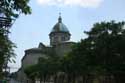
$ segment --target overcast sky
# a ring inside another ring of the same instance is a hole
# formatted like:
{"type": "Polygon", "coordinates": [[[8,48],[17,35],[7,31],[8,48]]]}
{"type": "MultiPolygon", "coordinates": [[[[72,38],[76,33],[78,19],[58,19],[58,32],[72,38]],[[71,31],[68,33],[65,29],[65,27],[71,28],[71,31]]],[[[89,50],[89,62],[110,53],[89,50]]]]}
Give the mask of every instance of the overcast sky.
{"type": "MultiPolygon", "coordinates": [[[[97,22],[106,21],[116,20],[117,21],[121,21],[125,20],[125,0],[30,0],[29,6],[30,5],[32,9],[32,14],[30,15],[20,15],[20,16],[15,22],[11,29],[10,39],[17,45],[17,48],[15,50],[16,55],[17,53],[16,62],[17,63],[9,64],[9,66],[19,68],[21,65],[21,60],[24,55],[24,51],[27,49],[31,48],[36,47],[38,46],[39,42],[43,42],[45,45],[49,45],[49,37],[48,35],[55,24],[58,22],[59,12],[61,12],[62,20],[63,22],[67,27],[72,35],[71,40],[76,42],[86,37],[86,36],[83,32],[91,29],[93,24],[97,22]]],[[[11,71],[14,71],[18,69],[16,69],[11,69],[11,71]]]]}

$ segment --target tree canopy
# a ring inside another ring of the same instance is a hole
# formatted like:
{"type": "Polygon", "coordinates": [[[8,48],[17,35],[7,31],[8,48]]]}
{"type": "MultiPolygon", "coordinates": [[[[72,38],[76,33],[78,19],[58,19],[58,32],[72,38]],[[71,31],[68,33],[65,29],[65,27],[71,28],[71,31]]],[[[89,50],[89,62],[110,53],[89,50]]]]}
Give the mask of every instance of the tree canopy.
{"type": "Polygon", "coordinates": [[[31,9],[28,4],[29,0],[0,0],[0,80],[3,76],[2,72],[3,73],[2,69],[3,71],[3,68],[7,68],[7,63],[8,61],[12,61],[14,60],[10,58],[15,56],[14,52],[13,47],[15,47],[14,43],[10,40],[8,34],[10,33],[9,28],[11,27],[12,23],[12,21],[18,17],[20,13],[26,14],[30,14],[31,13],[31,9]]]}
{"type": "Polygon", "coordinates": [[[88,74],[103,75],[113,75],[117,83],[122,83],[124,82],[125,72],[125,55],[124,57],[125,51],[124,52],[125,46],[125,22],[118,22],[113,21],[109,22],[103,22],[94,24],[93,28],[89,31],[84,32],[89,36],[87,38],[82,40],[74,46],[73,50],[69,54],[68,56],[73,59],[70,61],[72,61],[74,67],[73,68],[77,67],[76,71],[79,71],[79,73],[86,72],[90,73],[88,74]],[[83,71],[80,71],[81,70],[83,71]]]}
{"type": "Polygon", "coordinates": [[[10,18],[14,18],[18,17],[18,16],[20,13],[29,14],[31,13],[31,9],[29,5],[28,4],[29,0],[0,0],[0,14],[5,15],[5,16],[10,18]]]}

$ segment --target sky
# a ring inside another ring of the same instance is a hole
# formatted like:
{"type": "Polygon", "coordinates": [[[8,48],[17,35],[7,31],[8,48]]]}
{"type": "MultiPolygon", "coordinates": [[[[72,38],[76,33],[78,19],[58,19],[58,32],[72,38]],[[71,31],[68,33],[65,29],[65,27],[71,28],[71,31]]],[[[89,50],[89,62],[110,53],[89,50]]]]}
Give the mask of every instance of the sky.
{"type": "Polygon", "coordinates": [[[71,41],[73,41],[77,42],[86,37],[86,36],[84,33],[84,31],[89,31],[92,27],[94,23],[104,21],[109,21],[113,20],[120,21],[125,21],[125,0],[30,0],[29,5],[30,5],[32,10],[32,14],[30,15],[25,15],[21,14],[18,19],[17,18],[10,30],[11,31],[10,38],[15,44],[16,44],[17,48],[15,48],[16,57],[15,59],[16,63],[9,63],[9,65],[11,68],[11,72],[17,71],[17,69],[21,67],[21,60],[24,55],[24,51],[27,49],[31,48],[38,47],[39,43],[41,42],[45,44],[45,45],[49,45],[49,38],[48,34],[49,34],[53,27],[58,21],[59,14],[61,11],[62,22],[65,24],[72,35],[71,37],[71,41]]]}

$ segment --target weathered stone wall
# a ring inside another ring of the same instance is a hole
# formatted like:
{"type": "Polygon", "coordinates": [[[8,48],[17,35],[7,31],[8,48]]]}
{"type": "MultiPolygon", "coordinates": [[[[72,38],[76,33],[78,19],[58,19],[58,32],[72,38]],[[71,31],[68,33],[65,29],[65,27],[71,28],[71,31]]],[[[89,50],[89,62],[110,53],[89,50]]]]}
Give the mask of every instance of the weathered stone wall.
{"type": "Polygon", "coordinates": [[[22,60],[22,65],[20,69],[17,73],[17,81],[21,82],[22,83],[27,83],[28,79],[29,80],[24,72],[25,68],[31,65],[37,64],[39,58],[41,57],[45,57],[46,56],[43,52],[42,54],[42,49],[36,48],[34,49],[29,49],[25,51],[25,55],[22,60]]]}
{"type": "Polygon", "coordinates": [[[37,64],[39,58],[41,57],[45,57],[47,55],[40,53],[28,53],[30,54],[25,54],[25,57],[22,61],[22,68],[26,68],[28,66],[35,64],[37,64]]]}
{"type": "Polygon", "coordinates": [[[56,53],[56,54],[60,56],[64,56],[66,54],[71,51],[71,48],[74,43],[72,42],[66,42],[59,44],[55,47],[56,53]]]}

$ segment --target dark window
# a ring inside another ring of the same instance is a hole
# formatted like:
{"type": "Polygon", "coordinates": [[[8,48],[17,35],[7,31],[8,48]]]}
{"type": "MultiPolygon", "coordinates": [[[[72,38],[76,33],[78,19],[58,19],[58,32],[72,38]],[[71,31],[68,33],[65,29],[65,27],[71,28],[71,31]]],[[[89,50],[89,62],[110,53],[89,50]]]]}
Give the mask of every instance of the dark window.
{"type": "Polygon", "coordinates": [[[65,37],[62,37],[62,41],[65,41],[65,37]]]}

